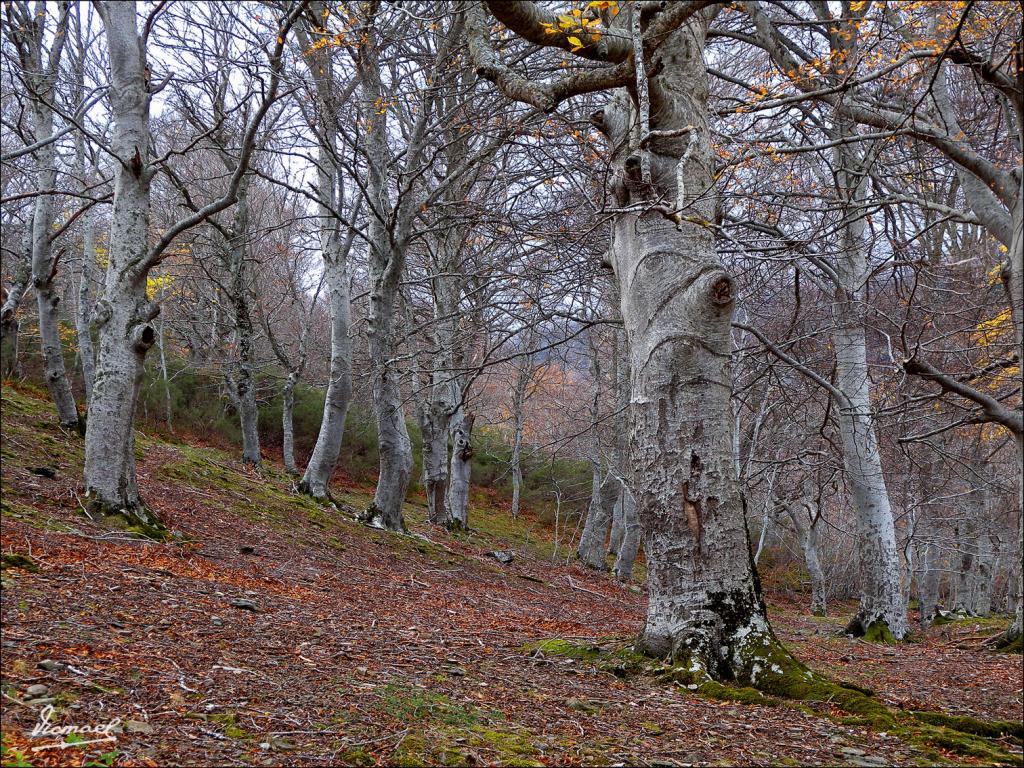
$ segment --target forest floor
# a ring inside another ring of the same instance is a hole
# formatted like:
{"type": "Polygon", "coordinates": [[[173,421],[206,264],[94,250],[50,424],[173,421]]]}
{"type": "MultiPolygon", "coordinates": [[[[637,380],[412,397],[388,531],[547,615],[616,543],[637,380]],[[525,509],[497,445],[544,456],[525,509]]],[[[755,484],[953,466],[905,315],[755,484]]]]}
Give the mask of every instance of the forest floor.
{"type": "MultiPolygon", "coordinates": [[[[527,650],[529,643],[559,637],[583,644],[624,642],[642,626],[644,594],[577,566],[550,562],[551,531],[526,515],[514,523],[505,512],[475,505],[469,535],[452,536],[428,527],[423,506],[407,505],[411,537],[368,529],[351,518],[369,502],[369,488],[342,487],[337,511],[292,494],[292,480],[275,465],[247,472],[224,451],[137,435],[139,476],[145,500],[169,523],[178,540],[158,545],[103,528],[86,517],[80,503],[82,439],[61,433],[47,400],[3,387],[2,549],[3,553],[2,718],[5,765],[356,765],[395,764],[860,765],[989,764],[989,760],[865,727],[826,704],[744,704],[706,698],[646,674],[622,679],[582,660],[527,650]],[[29,736],[45,703],[55,706],[51,725],[98,724],[121,718],[115,743],[32,750],[61,740],[29,736]],[[503,566],[486,553],[515,549],[515,562],[503,566]]],[[[980,640],[1000,627],[996,620],[949,624],[898,646],[874,645],[841,636],[842,616],[812,619],[801,604],[770,599],[771,618],[780,637],[811,669],[873,689],[886,705],[994,720],[1021,720],[1022,657],[985,651],[980,640]]],[[[999,745],[1019,763],[1020,741],[1004,737],[999,745]]]]}

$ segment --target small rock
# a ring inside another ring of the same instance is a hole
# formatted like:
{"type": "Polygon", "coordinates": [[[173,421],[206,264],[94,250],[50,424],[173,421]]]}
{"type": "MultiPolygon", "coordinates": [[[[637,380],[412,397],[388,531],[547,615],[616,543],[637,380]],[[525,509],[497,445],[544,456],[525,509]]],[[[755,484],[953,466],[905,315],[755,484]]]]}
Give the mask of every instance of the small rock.
{"type": "Polygon", "coordinates": [[[37,698],[45,696],[49,691],[48,685],[40,684],[33,684],[26,691],[26,698],[37,698]]]}
{"type": "Polygon", "coordinates": [[[29,472],[35,475],[51,479],[55,479],[57,472],[56,468],[45,466],[29,468],[29,472]]]}
{"type": "Polygon", "coordinates": [[[152,725],[144,721],[132,720],[127,720],[124,726],[125,731],[129,733],[153,734],[155,730],[152,725]]]}
{"type": "Polygon", "coordinates": [[[445,672],[451,676],[460,677],[466,676],[468,674],[466,669],[462,667],[458,666],[454,666],[450,667],[446,667],[445,672]]]}
{"type": "Polygon", "coordinates": [[[857,756],[862,756],[866,755],[866,751],[853,747],[846,746],[839,748],[839,752],[846,755],[857,756]]]}
{"type": "Polygon", "coordinates": [[[47,705],[56,703],[56,698],[51,696],[46,696],[39,698],[26,698],[23,703],[30,706],[37,706],[41,707],[47,705]]]}
{"type": "Polygon", "coordinates": [[[51,659],[44,659],[37,664],[38,668],[51,672],[60,670],[64,665],[51,659]]]}
{"type": "Polygon", "coordinates": [[[367,673],[369,669],[365,666],[357,666],[356,669],[357,674],[363,675],[367,673]]]}
{"type": "Polygon", "coordinates": [[[219,627],[224,625],[223,620],[218,616],[215,615],[210,617],[211,624],[219,627]]]}
{"type": "Polygon", "coordinates": [[[126,627],[125,623],[115,618],[108,621],[109,625],[117,628],[122,629],[126,627]]]}
{"type": "Polygon", "coordinates": [[[252,612],[258,612],[258,606],[254,601],[246,599],[237,598],[231,600],[230,605],[241,610],[244,610],[252,612]]]}
{"type": "Polygon", "coordinates": [[[489,556],[497,560],[499,563],[507,565],[513,562],[515,558],[515,554],[510,551],[502,550],[500,551],[493,551],[488,553],[489,556]]]}
{"type": "Polygon", "coordinates": [[[566,706],[571,709],[589,714],[600,712],[600,708],[594,704],[578,698],[571,697],[566,700],[566,706]]]}

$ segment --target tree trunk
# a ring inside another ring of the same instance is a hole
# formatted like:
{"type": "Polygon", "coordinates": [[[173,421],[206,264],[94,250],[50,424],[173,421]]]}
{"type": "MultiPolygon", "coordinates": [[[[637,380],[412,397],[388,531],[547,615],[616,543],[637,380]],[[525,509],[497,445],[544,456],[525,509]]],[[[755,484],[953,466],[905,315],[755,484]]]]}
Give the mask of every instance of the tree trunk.
{"type": "Polygon", "coordinates": [[[921,570],[919,593],[920,625],[925,628],[930,625],[937,613],[939,605],[939,580],[940,566],[939,553],[935,545],[929,542],[924,544],[921,548],[921,570]]]}
{"type": "Polygon", "coordinates": [[[85,392],[86,405],[90,399],[95,374],[95,354],[92,341],[90,318],[92,314],[91,285],[96,263],[94,240],[94,220],[90,211],[84,214],[83,249],[79,279],[78,304],[75,316],[79,358],[82,369],[85,392]]]}
{"type": "MultiPolygon", "coordinates": [[[[258,425],[258,408],[256,400],[256,388],[254,350],[254,328],[251,317],[248,270],[249,176],[240,185],[226,244],[230,277],[230,297],[233,315],[235,350],[238,360],[232,363],[233,372],[228,378],[239,417],[242,439],[242,463],[258,467],[261,459],[258,425]]],[[[229,165],[229,170],[236,170],[229,165]]]]}
{"type": "Polygon", "coordinates": [[[815,616],[826,616],[826,606],[825,579],[823,570],[821,566],[818,551],[818,545],[819,541],[817,519],[808,526],[802,541],[802,545],[806,566],[808,570],[811,586],[811,613],[815,616]]]}
{"type": "Polygon", "coordinates": [[[516,519],[520,511],[523,476],[522,475],[522,447],[524,427],[524,409],[527,389],[533,373],[532,357],[528,356],[522,360],[522,368],[518,370],[513,396],[512,407],[513,429],[513,442],[511,460],[511,471],[512,489],[511,512],[512,518],[516,519]]]}
{"type": "Polygon", "coordinates": [[[641,529],[637,515],[635,499],[633,494],[627,487],[623,486],[620,504],[623,524],[623,534],[613,570],[616,578],[619,582],[627,583],[631,580],[635,561],[638,552],[641,535],[641,529]]]}
{"type": "Polygon", "coordinates": [[[294,369],[289,371],[285,383],[282,388],[282,449],[283,461],[286,472],[293,475],[299,475],[295,460],[293,411],[294,405],[294,391],[299,375],[298,371],[294,369]]]}
{"type": "Polygon", "coordinates": [[[793,664],[771,632],[751,559],[741,491],[734,474],[731,406],[731,323],[734,301],[733,283],[716,256],[713,232],[705,223],[714,219],[713,163],[707,113],[708,81],[702,54],[711,11],[695,16],[662,44],[647,71],[659,73],[650,82],[652,129],[676,133],[650,139],[654,191],[640,179],[639,136],[629,136],[630,106],[621,90],[595,120],[610,137],[617,169],[614,193],[620,204],[640,204],[644,210],[617,214],[612,252],[628,346],[631,377],[630,449],[631,480],[644,533],[649,593],[646,622],[637,647],[654,656],[683,658],[694,673],[764,683],[758,676],[793,664]],[[676,202],[667,213],[647,204],[655,196],[676,202]],[[763,663],[768,656],[784,660],[773,666],[763,663]]]}
{"type": "MultiPolygon", "coordinates": [[[[866,174],[854,149],[846,145],[836,148],[836,191],[841,196],[846,222],[843,227],[842,252],[835,262],[838,281],[832,307],[834,322],[833,339],[836,352],[836,384],[846,402],[838,403],[843,457],[857,518],[861,589],[859,611],[847,626],[847,632],[856,635],[879,632],[882,638],[888,633],[899,641],[907,635],[906,603],[902,597],[894,520],[876,436],[865,336],[866,284],[869,273],[862,240],[864,225],[862,205],[866,180],[866,174]]],[[[838,128],[841,135],[851,135],[854,127],[847,121],[840,121],[838,128]]]]}
{"type": "Polygon", "coordinates": [[[443,525],[453,530],[468,530],[468,514],[472,459],[473,454],[472,433],[475,417],[471,414],[465,413],[461,407],[453,417],[451,426],[452,442],[451,469],[447,499],[446,518],[443,525]]]}
{"type": "Polygon", "coordinates": [[[617,558],[619,550],[621,546],[624,534],[624,522],[623,511],[624,489],[621,489],[613,507],[611,517],[611,529],[609,537],[607,555],[612,556],[617,558]]]}
{"type": "MultiPolygon", "coordinates": [[[[428,519],[432,524],[441,525],[445,522],[446,514],[445,508],[448,485],[449,458],[448,454],[449,434],[449,417],[446,403],[435,401],[432,396],[420,407],[420,423],[422,439],[422,461],[423,481],[428,510],[428,519]]],[[[452,461],[454,467],[454,457],[452,461]]]]}
{"type": "Polygon", "coordinates": [[[32,224],[30,218],[24,233],[20,259],[9,287],[2,289],[2,307],[0,307],[0,374],[4,378],[22,375],[19,357],[19,322],[17,316],[18,309],[26,291],[31,282],[32,272],[32,224]]]}
{"type": "MultiPolygon", "coordinates": [[[[317,119],[315,128],[319,139],[317,170],[319,229],[319,238],[330,304],[331,332],[331,351],[328,384],[320,427],[313,451],[299,485],[300,490],[316,498],[329,498],[329,486],[342,446],[345,423],[352,393],[351,293],[348,258],[354,235],[352,230],[343,241],[341,235],[340,224],[333,212],[341,208],[342,199],[337,152],[337,95],[331,57],[327,51],[311,49],[303,26],[297,29],[299,43],[304,50],[317,90],[317,119]]],[[[312,6],[318,18],[325,15],[319,2],[312,6]]],[[[350,215],[356,216],[359,207],[354,206],[350,215]]]]}
{"type": "Polygon", "coordinates": [[[97,306],[99,352],[91,401],[85,452],[85,487],[92,507],[124,516],[131,523],[148,527],[159,526],[158,521],[143,508],[136,485],[133,419],[143,372],[143,357],[155,341],[155,330],[150,322],[159,309],[147,302],[145,292],[146,275],[133,268],[147,256],[150,211],[149,126],[149,96],[146,87],[145,49],[137,31],[135,2],[99,4],[98,8],[106,30],[111,76],[110,100],[114,120],[110,145],[115,155],[115,184],[104,293],[97,306]]]}
{"type": "MultiPolygon", "coordinates": [[[[61,426],[82,431],[84,426],[81,422],[65,366],[60,338],[60,326],[57,308],[61,298],[53,281],[57,272],[57,260],[51,255],[50,234],[52,227],[52,196],[43,194],[36,198],[32,232],[32,281],[37,300],[39,333],[47,387],[55,404],[61,426]]],[[[54,189],[56,184],[56,142],[52,142],[35,152],[37,188],[41,190],[54,189]]],[[[48,137],[53,131],[53,114],[50,108],[41,103],[36,103],[33,108],[35,136],[48,137]]]]}
{"type": "MultiPolygon", "coordinates": [[[[390,198],[389,179],[393,163],[387,143],[387,111],[379,108],[385,97],[382,89],[375,18],[367,18],[367,31],[360,46],[357,67],[361,91],[362,114],[366,124],[364,148],[367,160],[366,192],[369,209],[368,241],[369,253],[370,307],[366,323],[372,380],[373,406],[378,428],[379,476],[373,502],[361,518],[369,525],[397,531],[406,530],[402,509],[413,466],[412,448],[405,420],[393,325],[399,282],[404,269],[406,250],[414,213],[411,194],[407,192],[396,211],[390,198]]],[[[407,147],[406,163],[419,156],[420,147],[407,147]]],[[[428,111],[425,106],[420,117],[425,117],[428,111]]],[[[369,7],[372,15],[377,9],[369,7]]]]}
{"type": "Polygon", "coordinates": [[[592,477],[592,493],[585,523],[577,549],[577,556],[587,567],[602,571],[606,569],[606,546],[614,505],[619,493],[620,483],[609,473],[602,479],[600,465],[595,462],[592,477]]]}
{"type": "Polygon", "coordinates": [[[331,351],[329,379],[318,437],[300,486],[303,491],[316,498],[328,498],[330,479],[334,472],[341,449],[347,412],[352,394],[352,341],[350,336],[351,310],[348,257],[348,244],[337,243],[337,234],[332,226],[332,233],[321,233],[322,241],[327,240],[324,250],[324,264],[331,309],[331,351]]]}

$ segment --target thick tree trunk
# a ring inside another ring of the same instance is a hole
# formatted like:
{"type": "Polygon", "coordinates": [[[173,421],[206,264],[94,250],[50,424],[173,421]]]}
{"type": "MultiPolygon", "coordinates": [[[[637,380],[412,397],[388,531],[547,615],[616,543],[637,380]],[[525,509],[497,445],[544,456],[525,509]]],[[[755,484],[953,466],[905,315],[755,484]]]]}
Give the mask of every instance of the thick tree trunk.
{"type": "Polygon", "coordinates": [[[85,449],[85,485],[91,508],[121,516],[151,534],[162,530],[158,520],[143,507],[136,484],[133,421],[146,353],[155,341],[156,333],[151,323],[159,308],[147,301],[145,291],[146,273],[136,268],[148,255],[151,171],[148,166],[150,135],[145,49],[136,28],[136,7],[134,1],[99,4],[106,33],[111,75],[110,99],[114,121],[110,145],[115,155],[115,183],[104,294],[96,306],[99,350],[89,415],[85,449]]]}
{"type": "Polygon", "coordinates": [[[451,530],[463,530],[468,529],[469,496],[473,450],[472,443],[472,431],[475,417],[471,414],[465,413],[461,407],[453,417],[451,427],[452,445],[451,468],[444,525],[451,530]]]}
{"type": "MultiPolygon", "coordinates": [[[[369,525],[397,531],[406,530],[402,510],[413,466],[412,448],[405,420],[393,324],[400,278],[404,268],[407,245],[415,212],[411,193],[405,194],[396,209],[390,197],[389,179],[394,165],[387,142],[387,111],[379,108],[384,98],[379,61],[376,18],[366,18],[367,31],[360,46],[357,67],[360,85],[362,115],[367,124],[364,147],[368,168],[366,187],[369,216],[368,232],[370,297],[367,331],[372,380],[373,406],[378,428],[379,476],[373,502],[361,518],[369,525]]],[[[418,157],[422,146],[407,146],[406,163],[418,157]]],[[[368,6],[366,10],[375,15],[376,6],[368,6]]],[[[429,111],[424,106],[419,124],[429,111]]]]}
{"type": "Polygon", "coordinates": [[[844,462],[852,492],[858,527],[858,549],[861,579],[860,609],[847,629],[854,635],[866,634],[875,624],[884,624],[895,639],[903,639],[908,631],[905,602],[902,597],[894,520],[884,479],[881,459],[875,435],[863,324],[854,319],[857,315],[849,300],[840,296],[837,324],[834,334],[837,358],[837,385],[849,401],[840,408],[840,425],[844,462]]]}
{"type": "Polygon", "coordinates": [[[630,448],[631,480],[644,533],[649,593],[646,622],[637,647],[651,655],[681,657],[695,673],[762,683],[761,673],[781,674],[794,662],[779,646],[769,626],[750,554],[741,491],[734,474],[731,406],[731,323],[734,301],[733,283],[718,259],[709,222],[714,219],[713,169],[707,110],[708,82],[703,56],[709,12],[693,18],[662,45],[647,70],[658,73],[650,82],[652,129],[677,133],[650,140],[654,192],[642,181],[638,136],[629,136],[629,104],[621,91],[595,120],[611,138],[617,170],[616,197],[621,204],[639,204],[644,210],[617,215],[612,252],[629,352],[631,379],[630,448]],[[659,195],[675,204],[652,211],[647,202],[659,195]],[[773,666],[764,662],[769,657],[783,660],[773,666]]]}
{"type": "Polygon", "coordinates": [[[321,234],[324,251],[324,264],[331,309],[331,353],[328,384],[322,418],[317,440],[300,485],[303,491],[316,498],[328,498],[330,479],[334,472],[341,449],[347,412],[352,394],[352,341],[350,336],[351,308],[348,262],[348,246],[337,242],[337,233],[332,226],[332,232],[321,234]]]}
{"type": "MultiPolygon", "coordinates": [[[[837,173],[837,192],[842,196],[846,221],[843,227],[842,252],[835,261],[839,281],[832,306],[834,322],[833,339],[836,352],[836,384],[845,401],[838,404],[843,457],[857,519],[861,590],[859,611],[846,628],[850,634],[886,637],[886,632],[899,641],[907,635],[906,603],[902,595],[895,526],[876,436],[865,336],[866,287],[869,271],[862,241],[864,223],[862,207],[866,176],[854,149],[844,145],[835,150],[837,173]]],[[[847,122],[840,122],[839,130],[842,135],[852,135],[853,127],[847,122]]]]}
{"type": "MultiPolygon", "coordinates": [[[[245,177],[240,186],[226,245],[230,278],[230,297],[233,316],[235,351],[237,358],[232,364],[228,382],[239,418],[242,438],[242,463],[257,466],[261,463],[258,423],[254,351],[254,328],[251,317],[248,269],[249,177],[245,177]]],[[[229,164],[229,171],[236,170],[229,164]]]]}

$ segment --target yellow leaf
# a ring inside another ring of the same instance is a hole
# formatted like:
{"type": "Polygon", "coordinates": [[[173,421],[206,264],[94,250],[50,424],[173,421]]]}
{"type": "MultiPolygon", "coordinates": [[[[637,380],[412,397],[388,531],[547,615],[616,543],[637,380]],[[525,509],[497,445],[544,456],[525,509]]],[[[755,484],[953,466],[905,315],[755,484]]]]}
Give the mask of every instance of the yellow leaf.
{"type": "Polygon", "coordinates": [[[577,37],[573,36],[569,36],[567,39],[569,43],[570,43],[574,46],[573,51],[583,48],[583,43],[577,37]]]}

